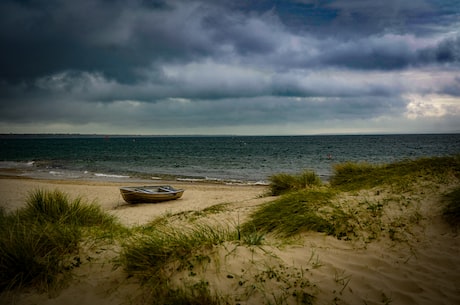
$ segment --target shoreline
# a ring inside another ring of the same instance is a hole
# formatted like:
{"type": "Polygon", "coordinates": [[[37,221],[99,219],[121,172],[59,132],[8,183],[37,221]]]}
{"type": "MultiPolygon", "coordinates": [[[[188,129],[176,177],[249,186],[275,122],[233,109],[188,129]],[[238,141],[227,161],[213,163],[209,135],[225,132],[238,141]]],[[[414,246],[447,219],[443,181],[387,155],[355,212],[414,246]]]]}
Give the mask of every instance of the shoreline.
{"type": "Polygon", "coordinates": [[[28,194],[37,188],[48,190],[58,189],[68,194],[70,198],[80,197],[87,202],[95,202],[111,214],[119,218],[122,224],[130,226],[146,223],[154,218],[167,213],[177,213],[192,210],[198,210],[219,204],[245,202],[249,204],[262,202],[272,199],[264,196],[268,190],[266,186],[258,185],[239,185],[199,182],[183,182],[163,180],[150,181],[146,180],[139,180],[127,182],[92,180],[60,180],[0,175],[0,193],[3,194],[0,200],[0,205],[8,211],[12,211],[25,205],[28,194]],[[123,186],[134,186],[141,184],[168,184],[185,190],[184,194],[181,199],[151,204],[129,204],[122,199],[119,188],[123,186]]]}
{"type": "Polygon", "coordinates": [[[16,168],[26,174],[37,178],[76,179],[151,180],[182,180],[231,183],[238,184],[267,184],[271,176],[281,173],[294,174],[307,170],[315,172],[325,183],[334,175],[334,165],[346,162],[367,162],[373,164],[381,164],[422,157],[446,156],[458,153],[460,145],[460,134],[424,135],[408,135],[337,136],[323,137],[301,136],[294,138],[289,136],[269,137],[203,137],[143,138],[133,142],[130,138],[98,139],[88,138],[4,139],[4,148],[1,152],[0,168],[16,168]]]}
{"type": "MultiPolygon", "coordinates": [[[[269,186],[268,177],[264,180],[246,180],[227,178],[222,178],[204,177],[198,176],[194,177],[190,176],[179,176],[171,174],[152,175],[142,174],[135,175],[94,172],[87,171],[56,168],[51,168],[36,166],[34,161],[26,162],[14,162],[8,161],[0,162],[0,176],[49,180],[89,181],[115,182],[126,183],[135,183],[139,182],[144,183],[168,182],[173,181],[179,183],[186,183],[190,182],[195,183],[223,184],[236,185],[254,185],[269,186]]],[[[325,176],[321,178],[326,182],[330,176],[325,176]]]]}

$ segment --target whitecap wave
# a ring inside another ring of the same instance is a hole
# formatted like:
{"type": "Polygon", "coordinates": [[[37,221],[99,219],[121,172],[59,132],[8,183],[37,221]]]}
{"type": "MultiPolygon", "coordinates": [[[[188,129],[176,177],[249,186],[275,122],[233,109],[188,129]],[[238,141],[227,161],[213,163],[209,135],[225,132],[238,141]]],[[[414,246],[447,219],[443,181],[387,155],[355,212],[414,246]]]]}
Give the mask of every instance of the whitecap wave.
{"type": "Polygon", "coordinates": [[[94,176],[98,177],[111,178],[130,178],[130,176],[122,175],[110,174],[98,173],[94,173],[94,176]]]}

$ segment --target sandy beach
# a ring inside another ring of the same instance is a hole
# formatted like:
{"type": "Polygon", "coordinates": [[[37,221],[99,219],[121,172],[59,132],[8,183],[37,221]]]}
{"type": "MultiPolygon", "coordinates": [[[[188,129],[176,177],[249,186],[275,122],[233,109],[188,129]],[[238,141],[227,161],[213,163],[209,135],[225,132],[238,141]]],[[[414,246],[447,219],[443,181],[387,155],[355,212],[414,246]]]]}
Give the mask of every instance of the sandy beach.
{"type": "Polygon", "coordinates": [[[0,179],[0,192],[4,195],[0,203],[8,210],[14,210],[24,205],[28,194],[35,189],[42,189],[51,190],[58,189],[66,193],[71,197],[81,197],[88,202],[96,202],[110,213],[118,217],[122,223],[129,226],[143,224],[167,213],[174,214],[185,211],[201,210],[214,205],[226,203],[249,205],[257,205],[269,198],[261,198],[266,191],[266,187],[215,184],[166,182],[156,181],[149,184],[172,184],[177,188],[182,188],[186,190],[182,198],[178,201],[171,201],[154,204],[140,204],[132,205],[125,203],[118,190],[120,186],[142,185],[138,183],[129,183],[90,181],[19,179],[0,179]]]}
{"type": "MultiPolygon", "coordinates": [[[[460,304],[460,234],[441,219],[440,195],[457,185],[459,181],[452,181],[441,186],[426,188],[406,200],[410,203],[404,215],[388,210],[383,220],[389,222],[399,221],[404,230],[397,241],[382,237],[371,241],[353,240],[349,241],[313,232],[304,233],[289,242],[278,242],[274,237],[268,237],[261,247],[249,247],[227,244],[215,249],[211,255],[213,259],[193,279],[182,273],[174,278],[178,283],[205,277],[212,289],[227,294],[234,304],[266,304],[276,301],[277,291],[290,291],[292,286],[302,283],[299,287],[315,295],[315,304],[460,304]],[[420,219],[415,226],[406,218],[414,209],[420,219]],[[250,294],[245,283],[251,282],[256,292],[250,294]],[[267,274],[278,274],[273,278],[267,274]]],[[[145,224],[159,216],[179,214],[185,212],[201,211],[212,206],[225,204],[226,208],[208,218],[224,223],[235,223],[241,221],[260,205],[275,198],[267,196],[267,187],[232,185],[170,182],[173,186],[186,189],[182,199],[163,203],[130,205],[125,203],[121,197],[118,188],[128,184],[113,182],[43,180],[5,177],[0,179],[1,205],[9,212],[23,206],[30,191],[38,188],[51,190],[58,189],[74,197],[79,196],[88,201],[97,203],[128,227],[145,224]]],[[[39,294],[32,291],[26,291],[6,300],[11,303],[24,305],[91,304],[131,304],[144,303],[137,297],[140,286],[133,277],[128,279],[121,268],[114,269],[110,262],[117,252],[106,249],[76,270],[74,281],[55,295],[39,294]]],[[[367,191],[350,194],[342,198],[342,203],[346,208],[364,199],[370,201],[384,198],[385,194],[367,191]]]]}

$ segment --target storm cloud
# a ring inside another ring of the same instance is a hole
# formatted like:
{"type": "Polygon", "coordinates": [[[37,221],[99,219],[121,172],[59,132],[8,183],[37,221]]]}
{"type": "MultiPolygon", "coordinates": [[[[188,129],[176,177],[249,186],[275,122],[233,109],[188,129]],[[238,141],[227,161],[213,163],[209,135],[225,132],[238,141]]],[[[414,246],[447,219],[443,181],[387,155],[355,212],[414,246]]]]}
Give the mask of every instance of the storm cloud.
{"type": "Polygon", "coordinates": [[[417,0],[365,1],[361,0],[339,1],[187,1],[183,0],[161,1],[132,0],[124,1],[86,0],[72,2],[60,0],[5,1],[0,2],[0,132],[51,132],[173,134],[297,134],[340,132],[460,132],[460,5],[451,1],[417,0]]]}

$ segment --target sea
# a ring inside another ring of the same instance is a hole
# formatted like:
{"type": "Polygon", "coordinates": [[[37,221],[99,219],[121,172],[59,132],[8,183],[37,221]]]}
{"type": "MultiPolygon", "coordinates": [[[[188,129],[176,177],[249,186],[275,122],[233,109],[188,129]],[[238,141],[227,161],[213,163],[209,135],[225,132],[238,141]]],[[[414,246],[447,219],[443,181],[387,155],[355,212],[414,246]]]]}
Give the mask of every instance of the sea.
{"type": "Polygon", "coordinates": [[[456,155],[460,153],[460,134],[410,134],[406,135],[327,135],[305,136],[109,136],[85,135],[0,135],[0,173],[35,178],[115,181],[123,182],[153,180],[199,181],[234,184],[268,184],[271,176],[278,173],[296,174],[306,170],[314,171],[323,181],[328,181],[334,172],[334,165],[346,162],[365,162],[373,164],[380,164],[423,157],[456,155]]]}

